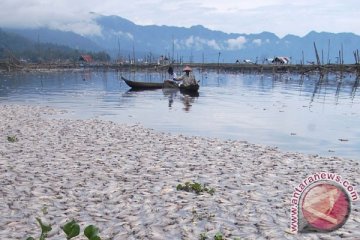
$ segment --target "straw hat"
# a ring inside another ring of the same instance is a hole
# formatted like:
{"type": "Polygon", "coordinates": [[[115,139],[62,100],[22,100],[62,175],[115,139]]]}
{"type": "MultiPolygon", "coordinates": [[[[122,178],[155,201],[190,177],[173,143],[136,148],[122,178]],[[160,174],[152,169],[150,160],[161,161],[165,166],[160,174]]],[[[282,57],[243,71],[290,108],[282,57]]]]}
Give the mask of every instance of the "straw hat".
{"type": "Polygon", "coordinates": [[[183,72],[190,71],[192,71],[192,69],[188,66],[186,66],[183,70],[183,72]]]}

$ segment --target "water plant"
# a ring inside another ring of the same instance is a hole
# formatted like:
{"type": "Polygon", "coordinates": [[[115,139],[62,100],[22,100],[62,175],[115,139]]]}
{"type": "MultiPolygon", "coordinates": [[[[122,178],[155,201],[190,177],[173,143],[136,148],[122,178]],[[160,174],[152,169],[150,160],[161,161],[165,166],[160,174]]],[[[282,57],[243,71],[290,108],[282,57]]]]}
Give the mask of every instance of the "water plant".
{"type": "Polygon", "coordinates": [[[90,240],[100,240],[102,239],[98,236],[99,230],[96,226],[92,225],[90,225],[86,227],[84,231],[84,235],[90,240]]]}
{"type": "Polygon", "coordinates": [[[7,136],[7,137],[8,142],[15,143],[13,142],[18,142],[18,140],[16,136],[7,136]]]}
{"type": "MultiPolygon", "coordinates": [[[[68,222],[63,226],[61,228],[66,235],[66,239],[69,240],[78,236],[79,236],[80,232],[80,225],[74,220],[68,222]]],[[[102,239],[98,236],[99,230],[96,226],[92,225],[88,225],[84,230],[84,234],[87,238],[89,240],[100,240],[102,239]]],[[[47,225],[42,222],[41,219],[37,218],[36,219],[39,224],[41,228],[41,234],[39,238],[39,240],[45,240],[47,237],[48,233],[52,230],[51,225],[47,225]]],[[[35,238],[31,237],[29,237],[25,240],[35,240],[35,238]]]]}
{"type": "Polygon", "coordinates": [[[212,195],[215,193],[215,189],[213,188],[208,188],[204,186],[199,183],[195,182],[185,182],[185,184],[178,184],[176,188],[178,190],[180,190],[188,192],[194,192],[197,194],[201,194],[199,193],[205,192],[210,193],[208,194],[212,195]]]}
{"type": "MultiPolygon", "coordinates": [[[[39,240],[45,240],[47,236],[47,235],[52,229],[51,225],[48,225],[42,222],[41,219],[37,218],[36,219],[39,224],[41,228],[41,234],[39,240]]],[[[29,237],[25,240],[36,240],[32,237],[29,237]]]]}
{"type": "Polygon", "coordinates": [[[215,234],[214,239],[215,240],[223,240],[223,236],[221,232],[219,232],[215,234]]]}
{"type": "Polygon", "coordinates": [[[66,235],[68,240],[79,235],[80,233],[80,227],[78,223],[74,220],[71,221],[67,223],[63,226],[61,227],[64,232],[66,235]]]}
{"type": "Polygon", "coordinates": [[[201,233],[199,237],[199,240],[205,240],[209,238],[207,236],[206,233],[201,233]]]}
{"type": "Polygon", "coordinates": [[[204,219],[210,220],[215,217],[215,214],[204,212],[197,212],[193,207],[192,212],[192,222],[196,222],[194,221],[200,220],[200,221],[204,219]]]}
{"type": "Polygon", "coordinates": [[[49,214],[48,213],[48,208],[45,206],[41,208],[41,211],[43,215],[49,214]]]}
{"type": "MultiPolygon", "coordinates": [[[[216,240],[225,240],[225,239],[222,234],[221,232],[218,232],[214,235],[213,239],[216,240]]],[[[206,234],[207,233],[201,233],[199,236],[199,240],[204,240],[209,239],[206,234]]],[[[239,239],[241,238],[237,237],[232,240],[241,240],[239,239]]]]}

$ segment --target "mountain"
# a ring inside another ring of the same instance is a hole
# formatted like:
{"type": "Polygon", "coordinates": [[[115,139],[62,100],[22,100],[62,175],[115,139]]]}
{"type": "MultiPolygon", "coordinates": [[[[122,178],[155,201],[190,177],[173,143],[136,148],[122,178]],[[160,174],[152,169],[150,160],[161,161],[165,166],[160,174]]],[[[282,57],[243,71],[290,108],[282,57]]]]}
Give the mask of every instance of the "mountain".
{"type": "Polygon", "coordinates": [[[220,31],[214,31],[206,28],[200,25],[193,26],[189,28],[179,27],[148,25],[150,26],[141,26],[119,16],[103,16],[99,15],[95,20],[102,29],[102,36],[88,36],[91,40],[111,53],[113,53],[113,57],[130,54],[132,49],[143,54],[138,55],[138,58],[144,58],[150,55],[164,55],[177,60],[200,62],[204,61],[207,62],[234,62],[238,59],[241,61],[247,59],[254,61],[261,62],[268,58],[272,58],[276,56],[286,56],[291,57],[293,63],[300,63],[304,57],[304,61],[316,61],[316,58],[313,44],[315,41],[320,57],[324,63],[335,63],[338,61],[339,51],[343,49],[345,63],[354,63],[353,51],[360,48],[360,36],[350,33],[341,33],[311,32],[303,37],[290,35],[280,38],[274,34],[269,32],[265,32],[254,34],[225,33],[220,31]]]}
{"type": "Polygon", "coordinates": [[[0,57],[4,57],[3,56],[7,50],[18,51],[24,51],[30,48],[34,47],[34,43],[30,40],[26,38],[16,35],[16,34],[4,32],[1,28],[0,30],[0,57]]]}
{"type": "Polygon", "coordinates": [[[104,49],[98,45],[87,38],[75,33],[67,31],[54,30],[42,27],[44,28],[30,29],[18,29],[4,28],[4,31],[14,33],[38,43],[52,43],[60,45],[64,45],[74,49],[82,50],[95,51],[100,51],[104,49]]]}
{"type": "Polygon", "coordinates": [[[58,59],[78,58],[79,54],[75,52],[75,50],[70,48],[66,46],[62,46],[50,43],[36,43],[31,40],[16,34],[12,32],[7,32],[0,29],[0,59],[4,59],[10,56],[18,58],[27,59],[33,61],[58,59]]]}
{"type": "Polygon", "coordinates": [[[270,32],[265,32],[254,34],[226,33],[219,31],[214,31],[200,25],[196,25],[189,28],[168,26],[159,26],[155,25],[141,26],[119,16],[112,16],[94,15],[94,21],[101,29],[101,35],[82,36],[72,32],[66,32],[44,28],[38,29],[6,29],[35,41],[56,43],[76,48],[81,48],[91,51],[106,50],[114,59],[118,58],[129,59],[135,57],[136,59],[151,60],[157,59],[161,55],[180,61],[189,62],[228,62],[232,63],[238,60],[242,61],[248,59],[254,62],[262,63],[265,59],[277,56],[286,56],[291,57],[293,63],[316,61],[313,42],[315,42],[321,59],[324,63],[334,63],[338,62],[339,51],[343,49],[344,63],[354,63],[353,51],[360,49],[360,36],[350,33],[341,33],[311,32],[303,37],[292,35],[287,35],[281,38],[270,32]]]}
{"type": "MultiPolygon", "coordinates": [[[[12,32],[4,31],[0,28],[0,59],[6,59],[9,57],[15,57],[19,59],[28,60],[35,62],[40,61],[76,60],[80,59],[79,58],[80,54],[84,53],[84,50],[80,50],[71,48],[71,47],[48,42],[46,43],[36,42],[12,32]]],[[[91,54],[94,60],[106,60],[110,58],[106,53],[100,52],[87,52],[87,54],[91,54]]]]}

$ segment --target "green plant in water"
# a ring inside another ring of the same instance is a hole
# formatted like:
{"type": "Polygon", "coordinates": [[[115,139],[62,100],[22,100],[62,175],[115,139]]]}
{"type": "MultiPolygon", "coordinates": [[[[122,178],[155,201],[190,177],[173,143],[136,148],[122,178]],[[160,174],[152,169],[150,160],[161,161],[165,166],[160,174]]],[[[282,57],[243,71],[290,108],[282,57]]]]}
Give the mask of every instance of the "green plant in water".
{"type": "Polygon", "coordinates": [[[44,206],[41,210],[41,211],[44,215],[48,214],[48,210],[46,206],[44,206]]]}
{"type": "Polygon", "coordinates": [[[219,232],[215,234],[214,239],[215,240],[223,240],[223,237],[221,232],[219,232]]]}
{"type": "MultiPolygon", "coordinates": [[[[221,232],[217,232],[214,236],[213,239],[216,240],[225,240],[225,239],[222,234],[221,232]]],[[[199,240],[204,240],[208,239],[208,236],[207,238],[206,233],[201,233],[199,237],[199,240]]],[[[242,240],[238,237],[236,237],[232,240],[242,240]]]]}
{"type": "Polygon", "coordinates": [[[18,141],[17,137],[15,136],[8,136],[7,138],[8,142],[9,142],[13,143],[18,141]]]}
{"type": "Polygon", "coordinates": [[[101,239],[98,235],[99,229],[93,225],[90,225],[86,227],[84,231],[84,235],[90,240],[101,240],[101,239]]]}
{"type": "Polygon", "coordinates": [[[207,236],[206,233],[201,233],[199,237],[199,240],[205,240],[209,238],[207,236]]]}
{"type": "Polygon", "coordinates": [[[74,220],[71,221],[67,223],[62,227],[61,227],[64,232],[66,235],[68,240],[79,235],[80,233],[80,227],[78,223],[74,220]]]}
{"type": "Polygon", "coordinates": [[[193,207],[191,214],[192,212],[192,222],[196,222],[194,221],[200,220],[200,221],[204,219],[211,220],[214,216],[215,218],[215,214],[204,212],[197,212],[193,207]]]}
{"type": "MultiPolygon", "coordinates": [[[[66,239],[68,240],[73,238],[79,235],[80,233],[80,227],[78,223],[74,220],[71,221],[64,224],[61,228],[64,232],[66,235],[66,239]]],[[[86,236],[88,240],[100,240],[102,239],[98,236],[99,230],[99,229],[93,225],[89,225],[85,228],[84,233],[85,237],[86,236]]],[[[41,229],[41,234],[39,240],[45,240],[47,236],[47,235],[52,229],[50,225],[47,225],[42,222],[41,219],[37,218],[36,219],[40,225],[41,229]]],[[[36,240],[32,237],[29,237],[25,240],[36,240]]]]}
{"type": "Polygon", "coordinates": [[[215,189],[213,188],[209,189],[209,191],[206,187],[205,190],[206,188],[205,192],[206,191],[211,195],[213,195],[215,193],[215,189]]]}
{"type": "Polygon", "coordinates": [[[203,190],[203,188],[201,184],[200,183],[194,182],[191,186],[192,190],[197,194],[200,194],[203,190]]]}
{"type": "Polygon", "coordinates": [[[176,189],[188,192],[196,192],[194,193],[199,194],[202,192],[206,192],[212,195],[215,193],[215,189],[214,188],[208,189],[210,188],[205,187],[205,185],[203,186],[199,183],[195,182],[191,183],[192,182],[185,182],[185,184],[184,185],[180,184],[177,185],[176,189]]]}
{"type": "MultiPolygon", "coordinates": [[[[36,219],[39,224],[41,228],[41,234],[39,240],[45,240],[47,236],[48,233],[52,230],[51,225],[47,225],[42,222],[41,219],[37,218],[36,219]]],[[[36,240],[32,237],[29,237],[25,240],[36,240]]]]}

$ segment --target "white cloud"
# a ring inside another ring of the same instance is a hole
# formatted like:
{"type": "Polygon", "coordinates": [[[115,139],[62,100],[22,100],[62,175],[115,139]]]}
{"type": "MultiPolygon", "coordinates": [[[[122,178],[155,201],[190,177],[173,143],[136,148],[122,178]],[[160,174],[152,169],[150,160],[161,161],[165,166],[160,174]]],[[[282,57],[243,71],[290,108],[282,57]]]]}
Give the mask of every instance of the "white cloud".
{"type": "Polygon", "coordinates": [[[188,48],[193,46],[195,41],[193,36],[191,36],[185,40],[185,44],[187,48],[188,46],[188,48]]]}
{"type": "MultiPolygon", "coordinates": [[[[260,39],[255,39],[251,42],[258,46],[261,46],[262,44],[262,40],[260,39]]],[[[268,39],[267,38],[267,40],[268,40],[268,39]]]]}
{"type": "Polygon", "coordinates": [[[123,37],[127,38],[131,40],[134,40],[134,37],[131,33],[127,32],[117,31],[113,31],[113,34],[119,37],[123,37]]]}
{"type": "Polygon", "coordinates": [[[74,2],[69,0],[58,1],[34,0],[2,0],[0,11],[0,27],[28,28],[47,27],[54,29],[69,31],[73,31],[82,35],[101,35],[101,29],[94,20],[95,15],[92,14],[88,11],[82,9],[84,1],[74,4],[74,2]]]}
{"type": "Polygon", "coordinates": [[[211,47],[216,50],[221,50],[221,48],[218,43],[214,40],[209,40],[207,43],[208,46],[211,47]]]}
{"type": "Polygon", "coordinates": [[[95,22],[90,21],[86,21],[84,22],[79,22],[59,23],[52,23],[48,25],[49,28],[61,30],[66,31],[72,31],[81,35],[101,35],[101,27],[96,24],[95,22]]]}
{"type": "Polygon", "coordinates": [[[326,4],[321,0],[306,1],[302,0],[255,0],[249,1],[227,0],[220,1],[214,0],[133,0],[129,3],[116,0],[75,0],[1,0],[0,15],[0,27],[32,27],[49,26],[53,28],[71,30],[83,34],[100,34],[101,30],[92,19],[90,12],[96,12],[103,15],[117,15],[128,19],[138,24],[149,24],[179,26],[189,27],[200,24],[211,29],[236,33],[256,33],[264,31],[269,31],[281,36],[288,34],[304,35],[313,30],[318,31],[341,32],[353,32],[360,35],[360,21],[355,21],[360,11],[360,5],[357,0],[348,0],[344,1],[334,0],[327,0],[326,4]]]}
{"type": "Polygon", "coordinates": [[[245,37],[244,36],[240,36],[234,39],[228,39],[227,41],[228,49],[231,50],[238,50],[244,48],[244,45],[247,41],[245,37]]]}
{"type": "Polygon", "coordinates": [[[188,48],[193,48],[196,50],[201,50],[205,48],[205,47],[209,47],[216,50],[221,50],[221,48],[219,44],[213,39],[207,39],[201,38],[197,36],[191,36],[184,40],[181,40],[177,39],[174,41],[177,49],[188,48]]]}

